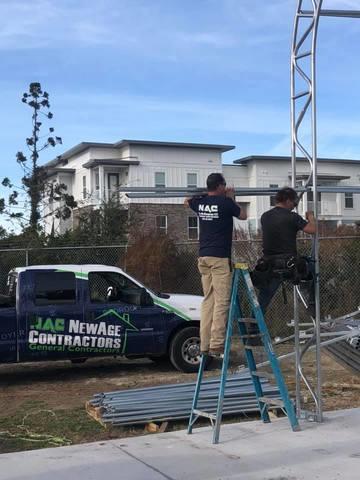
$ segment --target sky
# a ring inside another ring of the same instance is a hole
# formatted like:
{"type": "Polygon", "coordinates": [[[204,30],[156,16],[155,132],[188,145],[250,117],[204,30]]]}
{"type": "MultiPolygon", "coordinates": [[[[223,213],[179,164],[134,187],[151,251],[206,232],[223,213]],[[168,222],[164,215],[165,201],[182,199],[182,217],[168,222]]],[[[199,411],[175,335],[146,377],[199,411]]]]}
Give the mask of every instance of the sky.
{"type": "MultiPolygon", "coordinates": [[[[40,162],[48,161],[82,141],[113,142],[126,138],[133,139],[228,144],[237,146],[235,150],[224,155],[226,163],[249,154],[288,155],[290,151],[290,48],[296,0],[96,0],[0,0],[0,50],[2,113],[0,117],[1,175],[18,181],[21,173],[14,156],[18,150],[26,150],[25,139],[31,132],[31,110],[20,101],[30,82],[38,81],[49,94],[54,119],[51,124],[63,141],[62,145],[44,152],[40,162]]],[[[360,158],[360,97],[358,93],[360,74],[359,44],[360,40],[360,20],[322,18],[319,37],[318,62],[318,135],[319,155],[343,158],[360,158]]],[[[360,7],[360,0],[324,0],[323,8],[355,9],[360,7]]]]}

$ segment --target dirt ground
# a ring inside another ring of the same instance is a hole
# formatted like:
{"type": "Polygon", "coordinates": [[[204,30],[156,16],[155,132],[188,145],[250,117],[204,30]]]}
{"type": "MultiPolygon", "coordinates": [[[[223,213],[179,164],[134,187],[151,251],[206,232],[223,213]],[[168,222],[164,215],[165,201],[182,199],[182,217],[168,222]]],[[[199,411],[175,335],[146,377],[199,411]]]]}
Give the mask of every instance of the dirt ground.
{"type": "MultiPolygon", "coordinates": [[[[145,359],[131,360],[103,358],[89,360],[82,365],[73,365],[68,362],[53,362],[0,366],[0,452],[4,452],[100,440],[144,433],[144,427],[105,429],[86,414],[84,406],[94,393],[169,383],[178,383],[195,380],[197,374],[183,374],[176,371],[168,364],[159,365],[145,359]]],[[[345,369],[328,356],[323,354],[323,388],[324,410],[330,410],[354,407],[360,407],[360,387],[359,376],[345,369]]],[[[288,361],[282,366],[290,391],[294,391],[294,372],[293,363],[288,361]]],[[[306,366],[306,370],[311,378],[314,373],[314,359],[309,355],[306,366]]],[[[205,375],[210,376],[219,375],[216,365],[205,375]]],[[[240,355],[233,363],[232,370],[236,369],[242,360],[240,355]]],[[[184,428],[184,423],[170,426],[174,428],[184,428]]]]}

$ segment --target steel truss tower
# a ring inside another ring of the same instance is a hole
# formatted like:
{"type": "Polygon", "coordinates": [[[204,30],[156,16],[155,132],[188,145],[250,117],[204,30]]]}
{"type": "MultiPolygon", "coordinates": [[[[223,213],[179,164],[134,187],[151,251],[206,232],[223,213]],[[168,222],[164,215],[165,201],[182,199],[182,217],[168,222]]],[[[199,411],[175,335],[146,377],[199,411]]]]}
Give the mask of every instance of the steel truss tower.
{"type": "MultiPolygon", "coordinates": [[[[322,10],[323,0],[297,0],[292,43],[291,62],[291,139],[292,185],[301,196],[312,192],[316,225],[316,233],[313,239],[312,257],[315,264],[315,317],[312,321],[312,333],[304,335],[300,333],[299,314],[299,303],[307,304],[298,287],[294,287],[294,335],[284,340],[295,337],[295,351],[278,358],[282,360],[295,354],[296,364],[296,412],[298,417],[320,422],[323,420],[322,403],[321,364],[321,347],[349,337],[349,332],[337,332],[338,337],[321,342],[322,336],[332,336],[332,333],[321,334],[320,302],[319,281],[319,251],[318,218],[319,209],[318,194],[323,192],[334,193],[360,193],[360,186],[319,186],[317,171],[317,123],[316,100],[316,61],[317,37],[320,17],[360,18],[360,11],[322,10]],[[303,362],[306,353],[314,350],[316,359],[316,379],[311,383],[304,373],[303,362]],[[301,157],[307,159],[309,167],[309,175],[304,185],[297,185],[297,160],[301,157]],[[314,410],[304,410],[302,403],[302,390],[304,386],[314,401],[314,410]],[[306,338],[305,345],[299,341],[306,338]]],[[[171,187],[122,187],[118,190],[131,198],[171,198],[182,197],[205,193],[202,188],[171,187]]],[[[266,188],[239,188],[235,190],[235,196],[274,195],[278,189],[266,188]]],[[[340,323],[359,314],[360,310],[333,320],[340,323]]],[[[359,328],[350,335],[359,335],[359,328]]]]}
{"type": "Polygon", "coordinates": [[[292,169],[292,188],[298,187],[296,172],[298,153],[309,161],[309,175],[304,186],[308,192],[312,192],[316,225],[316,232],[314,236],[312,254],[315,265],[315,297],[316,303],[313,336],[302,346],[300,342],[299,313],[299,302],[305,302],[298,288],[294,287],[294,321],[296,372],[296,398],[297,416],[320,422],[323,420],[321,383],[321,331],[319,277],[319,249],[318,216],[319,210],[318,193],[322,190],[318,188],[317,167],[317,122],[316,99],[316,58],[318,29],[320,16],[360,18],[360,11],[326,10],[322,9],[323,0],[298,0],[294,24],[291,58],[291,147],[292,169]],[[316,367],[316,377],[312,385],[303,370],[303,363],[304,357],[309,348],[315,344],[316,367]],[[314,412],[302,409],[302,387],[304,386],[314,401],[314,412]]]}

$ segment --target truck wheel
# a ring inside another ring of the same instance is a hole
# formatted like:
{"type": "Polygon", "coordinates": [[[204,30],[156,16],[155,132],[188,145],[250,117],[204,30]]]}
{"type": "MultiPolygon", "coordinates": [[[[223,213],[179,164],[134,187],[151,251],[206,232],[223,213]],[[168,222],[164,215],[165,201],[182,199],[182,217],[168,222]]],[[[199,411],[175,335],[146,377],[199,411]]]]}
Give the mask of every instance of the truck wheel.
{"type": "Polygon", "coordinates": [[[197,372],[201,358],[200,353],[200,344],[199,329],[196,327],[187,327],[176,333],[171,342],[169,351],[171,364],[178,370],[187,373],[197,372]]]}

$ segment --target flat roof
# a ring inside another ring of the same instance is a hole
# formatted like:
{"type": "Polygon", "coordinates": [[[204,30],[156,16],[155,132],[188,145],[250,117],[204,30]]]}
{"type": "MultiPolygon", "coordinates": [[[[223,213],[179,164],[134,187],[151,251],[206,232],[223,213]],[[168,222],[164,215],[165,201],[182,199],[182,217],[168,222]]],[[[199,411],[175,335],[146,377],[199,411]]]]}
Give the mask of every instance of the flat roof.
{"type": "MultiPolygon", "coordinates": [[[[232,164],[239,165],[243,165],[251,161],[263,160],[271,162],[272,161],[282,161],[291,162],[291,156],[277,156],[255,155],[249,156],[234,160],[232,164]]],[[[321,158],[316,159],[320,162],[337,163],[345,163],[360,164],[360,160],[352,159],[327,158],[321,157],[321,158]]],[[[297,161],[309,161],[304,157],[297,157],[297,161]]]]}
{"type": "Polygon", "coordinates": [[[147,146],[170,147],[193,148],[217,150],[223,152],[229,151],[235,149],[235,146],[231,145],[210,144],[179,142],[154,141],[146,140],[140,140],[125,139],[113,143],[91,142],[82,142],[76,145],[54,159],[44,164],[44,168],[55,167],[59,165],[66,165],[69,158],[90,148],[120,148],[129,145],[143,145],[147,146]]]}
{"type": "Polygon", "coordinates": [[[138,145],[168,147],[196,148],[203,149],[208,149],[219,150],[223,152],[229,151],[235,149],[235,146],[231,145],[213,144],[194,143],[184,142],[175,142],[159,141],[137,140],[125,139],[118,142],[113,145],[117,147],[129,145],[138,145]]]}

